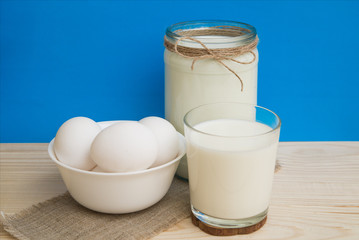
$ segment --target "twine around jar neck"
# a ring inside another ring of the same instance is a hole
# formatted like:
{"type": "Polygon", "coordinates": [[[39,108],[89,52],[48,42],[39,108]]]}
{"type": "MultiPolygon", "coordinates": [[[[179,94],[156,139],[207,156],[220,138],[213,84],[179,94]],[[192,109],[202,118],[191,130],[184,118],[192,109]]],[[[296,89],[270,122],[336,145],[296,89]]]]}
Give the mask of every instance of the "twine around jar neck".
{"type": "Polygon", "coordinates": [[[193,37],[196,36],[238,36],[245,35],[248,30],[243,28],[238,27],[226,26],[217,26],[204,29],[187,30],[177,31],[175,32],[181,37],[176,40],[174,44],[165,36],[164,39],[164,44],[166,48],[170,51],[175,53],[185,58],[193,59],[191,66],[191,70],[193,70],[195,62],[202,59],[213,59],[222,65],[231,72],[240,80],[241,84],[241,91],[243,91],[244,85],[242,80],[236,72],[223,62],[223,60],[229,60],[239,64],[249,64],[253,63],[256,59],[256,54],[252,51],[257,48],[258,40],[257,35],[254,40],[249,43],[245,45],[229,48],[221,48],[211,49],[206,46],[203,42],[193,37]],[[184,40],[190,40],[199,44],[203,47],[201,48],[195,48],[183,46],[178,44],[184,40]],[[235,59],[234,58],[241,55],[247,53],[252,54],[253,58],[251,61],[246,62],[242,62],[235,59]]]}

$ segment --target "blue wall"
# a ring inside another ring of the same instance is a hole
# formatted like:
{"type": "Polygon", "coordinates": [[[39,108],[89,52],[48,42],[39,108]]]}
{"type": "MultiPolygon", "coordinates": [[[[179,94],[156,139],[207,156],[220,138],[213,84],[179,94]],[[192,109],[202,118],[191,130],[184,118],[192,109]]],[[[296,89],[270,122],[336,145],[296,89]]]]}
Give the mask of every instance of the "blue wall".
{"type": "Polygon", "coordinates": [[[359,1],[295,1],[218,1],[23,1],[1,1],[0,28],[0,75],[1,79],[0,98],[0,142],[48,142],[55,134],[62,122],[74,116],[87,116],[97,121],[119,119],[138,119],[150,115],[164,116],[163,35],[167,26],[180,21],[203,19],[226,19],[246,22],[256,26],[260,39],[259,49],[260,53],[258,103],[277,112],[283,120],[281,141],[359,140],[359,1]]]}

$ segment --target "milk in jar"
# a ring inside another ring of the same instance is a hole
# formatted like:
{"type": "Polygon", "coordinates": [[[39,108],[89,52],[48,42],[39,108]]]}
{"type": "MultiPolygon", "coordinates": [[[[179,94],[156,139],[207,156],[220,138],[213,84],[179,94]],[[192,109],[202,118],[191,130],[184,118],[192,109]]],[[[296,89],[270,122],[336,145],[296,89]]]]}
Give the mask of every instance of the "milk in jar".
{"type": "MultiPolygon", "coordinates": [[[[183,117],[189,110],[194,108],[203,104],[221,102],[236,102],[247,103],[256,105],[257,101],[257,79],[258,51],[256,47],[257,36],[255,28],[247,24],[237,22],[225,21],[195,21],[176,24],[169,27],[166,32],[165,43],[166,48],[164,53],[165,69],[165,118],[172,123],[179,132],[183,133],[183,117]],[[224,59],[221,59],[221,52],[212,56],[210,52],[207,52],[203,45],[210,50],[226,50],[226,55],[224,59]],[[231,57],[231,49],[239,49],[251,45],[251,50],[240,55],[234,51],[231,57]],[[198,57],[190,55],[192,49],[204,49],[202,56],[198,57]],[[181,47],[183,47],[186,51],[181,52],[181,47]],[[204,45],[192,40],[194,39],[199,41],[204,45]],[[177,50],[173,45],[177,43],[177,50]]],[[[182,177],[187,178],[187,164],[185,159],[182,159],[177,172],[182,177]]]]}

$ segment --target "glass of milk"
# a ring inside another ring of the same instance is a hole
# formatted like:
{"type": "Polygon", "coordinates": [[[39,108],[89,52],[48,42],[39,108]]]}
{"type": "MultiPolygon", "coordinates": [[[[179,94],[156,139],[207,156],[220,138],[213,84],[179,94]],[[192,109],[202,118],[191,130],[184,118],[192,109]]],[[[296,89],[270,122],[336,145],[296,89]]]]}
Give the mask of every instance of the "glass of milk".
{"type": "Polygon", "coordinates": [[[190,194],[192,213],[201,221],[212,226],[224,228],[239,228],[254,225],[266,217],[269,204],[279,139],[281,121],[275,113],[269,110],[255,105],[239,103],[214,103],[200,106],[189,111],[184,118],[184,127],[187,144],[187,156],[189,176],[190,194]]]}
{"type": "MultiPolygon", "coordinates": [[[[209,58],[196,61],[192,68],[193,59],[184,57],[174,52],[170,51],[166,48],[164,53],[165,71],[165,116],[167,120],[171,122],[180,133],[183,133],[183,117],[192,108],[205,104],[217,102],[239,102],[253,104],[257,104],[257,76],[258,62],[259,58],[257,49],[232,58],[237,61],[245,63],[252,62],[249,64],[242,64],[229,60],[222,61],[239,76],[243,84],[243,92],[241,81],[231,72],[216,60],[209,58]]],[[[204,48],[199,43],[188,39],[180,40],[182,37],[187,36],[188,32],[201,30],[196,35],[191,37],[200,41],[209,49],[225,49],[241,46],[252,43],[256,39],[257,33],[255,28],[251,25],[239,22],[229,21],[189,21],[170,25],[166,31],[166,39],[174,44],[178,41],[178,45],[190,48],[199,49],[204,48]],[[233,30],[230,35],[201,35],[202,31],[211,28],[220,26],[235,27],[243,30],[233,30]]],[[[182,159],[177,172],[182,178],[187,178],[187,161],[182,159]]]]}

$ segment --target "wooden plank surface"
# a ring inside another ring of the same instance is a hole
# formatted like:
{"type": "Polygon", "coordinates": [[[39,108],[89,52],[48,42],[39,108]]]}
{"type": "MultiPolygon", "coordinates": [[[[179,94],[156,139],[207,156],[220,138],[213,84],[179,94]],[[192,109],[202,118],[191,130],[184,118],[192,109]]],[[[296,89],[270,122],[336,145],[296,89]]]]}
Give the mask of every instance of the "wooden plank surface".
{"type": "MultiPolygon", "coordinates": [[[[281,142],[279,148],[278,161],[282,168],[275,175],[270,209],[267,223],[261,230],[249,235],[228,237],[224,239],[301,239],[305,240],[343,239],[354,240],[359,239],[359,142],[281,142]]],[[[14,213],[33,204],[50,198],[66,191],[56,166],[52,163],[47,154],[47,144],[0,144],[0,210],[9,213],[14,213]]],[[[220,239],[217,237],[209,236],[193,226],[189,218],[153,238],[157,240],[172,239],[220,239]]],[[[14,239],[0,227],[0,239],[14,239]]]]}

